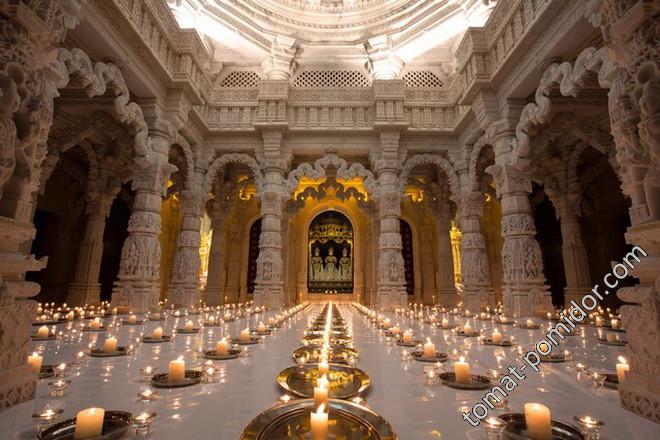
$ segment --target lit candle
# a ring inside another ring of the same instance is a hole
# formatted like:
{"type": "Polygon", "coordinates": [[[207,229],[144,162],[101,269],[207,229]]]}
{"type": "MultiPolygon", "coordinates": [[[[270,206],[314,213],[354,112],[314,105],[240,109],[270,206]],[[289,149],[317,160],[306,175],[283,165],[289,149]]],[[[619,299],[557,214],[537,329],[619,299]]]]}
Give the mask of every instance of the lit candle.
{"type": "Polygon", "coordinates": [[[508,321],[507,317],[503,316],[500,317],[500,322],[503,324],[507,324],[508,322],[508,321]]]}
{"type": "Polygon", "coordinates": [[[430,339],[427,339],[427,341],[424,345],[424,357],[427,358],[434,358],[436,355],[436,350],[435,346],[431,341],[430,339]]]}
{"type": "Polygon", "coordinates": [[[74,439],[88,439],[100,436],[102,433],[105,410],[101,408],[88,408],[77,413],[75,424],[74,439]]]}
{"type": "Polygon", "coordinates": [[[325,405],[323,404],[318,407],[317,412],[312,412],[310,420],[311,422],[311,426],[312,440],[326,440],[328,431],[328,415],[325,411],[325,405]]]}
{"type": "Polygon", "coordinates": [[[266,327],[263,322],[260,322],[257,329],[260,334],[266,333],[266,327]]]}
{"type": "Polygon", "coordinates": [[[75,313],[72,311],[71,311],[66,314],[66,318],[68,321],[72,321],[75,317],[75,313]]]}
{"type": "Polygon", "coordinates": [[[43,360],[43,357],[38,354],[37,352],[33,352],[32,355],[28,356],[27,361],[27,362],[32,368],[33,373],[37,374],[40,372],[43,360]]]}
{"type": "Polygon", "coordinates": [[[442,324],[442,328],[447,329],[449,327],[449,323],[448,319],[444,318],[443,317],[442,324]]]}
{"type": "Polygon", "coordinates": [[[403,335],[403,343],[407,344],[411,344],[413,341],[413,336],[411,331],[405,331],[403,335]]]}
{"type": "Polygon", "coordinates": [[[472,333],[472,328],[470,324],[466,322],[463,328],[463,333],[466,335],[471,335],[472,333]]]}
{"type": "Polygon", "coordinates": [[[137,316],[135,314],[131,314],[128,319],[128,323],[131,324],[136,324],[137,322],[137,316]]]}
{"type": "Polygon", "coordinates": [[[617,330],[619,327],[619,323],[617,319],[611,319],[611,328],[615,330],[617,330]]]}
{"type": "Polygon", "coordinates": [[[49,335],[49,330],[47,326],[40,326],[37,332],[37,336],[40,338],[47,338],[49,335]]]}
{"type": "Polygon", "coordinates": [[[250,339],[250,335],[248,327],[240,332],[240,336],[239,338],[241,342],[248,342],[250,339]]]}
{"type": "Polygon", "coordinates": [[[117,339],[114,337],[109,337],[111,338],[107,338],[104,342],[104,347],[103,351],[106,353],[111,353],[116,351],[117,347],[117,339]]]}
{"type": "Polygon", "coordinates": [[[397,326],[395,326],[391,328],[391,331],[392,335],[397,336],[400,334],[400,328],[397,326]]]}
{"type": "Polygon", "coordinates": [[[267,322],[268,322],[268,325],[272,327],[273,326],[276,324],[275,318],[271,317],[270,317],[267,322]]]}
{"type": "Polygon", "coordinates": [[[96,330],[100,329],[101,323],[99,318],[94,318],[90,323],[89,327],[94,330],[96,330]]]}
{"type": "Polygon", "coordinates": [[[185,380],[185,362],[181,356],[177,359],[169,362],[169,366],[168,377],[170,382],[179,382],[185,380]]]}
{"type": "Polygon", "coordinates": [[[192,332],[194,328],[193,323],[191,320],[189,320],[185,323],[184,328],[186,332],[192,332]]]}
{"type": "Polygon", "coordinates": [[[162,327],[158,327],[154,329],[152,333],[152,338],[155,339],[162,339],[163,335],[163,331],[162,327]]]}
{"type": "Polygon", "coordinates": [[[533,320],[529,319],[527,319],[526,324],[527,327],[530,328],[534,327],[534,323],[533,320]]]}
{"type": "Polygon", "coordinates": [[[622,356],[618,356],[619,363],[616,364],[616,370],[619,383],[623,383],[624,382],[626,373],[629,371],[630,367],[626,360],[622,356]]]}
{"type": "Polygon", "coordinates": [[[207,323],[211,325],[214,325],[215,323],[215,317],[213,316],[209,316],[208,319],[207,323]]]}
{"type": "Polygon", "coordinates": [[[317,408],[323,404],[327,405],[328,399],[328,381],[326,377],[327,376],[323,376],[317,381],[317,385],[314,389],[314,403],[317,408]]]}
{"type": "Polygon", "coordinates": [[[600,327],[601,326],[603,325],[602,320],[598,315],[595,319],[595,325],[600,327]]]}
{"type": "Polygon", "coordinates": [[[329,365],[327,361],[328,360],[323,359],[318,365],[318,375],[320,376],[327,375],[329,372],[329,365]]]}
{"type": "Polygon", "coordinates": [[[468,362],[466,362],[464,357],[460,357],[459,361],[454,363],[454,368],[455,378],[457,383],[470,383],[471,379],[470,366],[468,362]]]}
{"type": "Polygon", "coordinates": [[[526,426],[526,433],[532,440],[552,440],[551,417],[551,412],[546,406],[536,403],[526,403],[524,406],[524,410],[526,426]]]}
{"type": "Polygon", "coordinates": [[[502,342],[502,334],[496,329],[495,329],[492,334],[492,343],[495,344],[501,344],[502,342]]]}
{"type": "Polygon", "coordinates": [[[216,343],[216,354],[222,356],[226,356],[228,353],[228,344],[226,338],[224,338],[216,343]]]}

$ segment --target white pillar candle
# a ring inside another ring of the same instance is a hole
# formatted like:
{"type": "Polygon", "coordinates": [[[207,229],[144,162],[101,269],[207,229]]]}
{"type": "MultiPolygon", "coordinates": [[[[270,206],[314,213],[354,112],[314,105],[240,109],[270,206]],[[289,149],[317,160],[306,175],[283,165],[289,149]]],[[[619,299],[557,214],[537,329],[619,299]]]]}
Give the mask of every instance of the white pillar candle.
{"type": "Polygon", "coordinates": [[[449,323],[448,319],[444,318],[443,317],[442,324],[442,328],[447,329],[449,327],[449,323]]]}
{"type": "Polygon", "coordinates": [[[129,314],[128,323],[131,324],[136,324],[137,322],[137,316],[135,314],[131,314],[130,316],[129,314]]]}
{"type": "Polygon", "coordinates": [[[230,313],[226,313],[223,315],[223,319],[226,321],[232,320],[231,319],[231,315],[230,313]]]}
{"type": "Polygon", "coordinates": [[[267,322],[268,322],[269,327],[270,326],[274,326],[276,323],[275,319],[272,317],[270,317],[267,322]]]}
{"type": "Polygon", "coordinates": [[[260,322],[258,326],[258,333],[262,334],[266,332],[266,327],[263,322],[260,322]]]}
{"type": "Polygon", "coordinates": [[[472,333],[472,328],[470,324],[466,322],[463,328],[463,333],[466,335],[471,335],[472,333]]]}
{"type": "Polygon", "coordinates": [[[527,436],[534,440],[552,440],[551,419],[551,412],[546,406],[536,403],[526,403],[524,406],[524,410],[526,426],[526,432],[527,436]]]}
{"type": "Polygon", "coordinates": [[[455,362],[454,367],[455,378],[457,383],[470,383],[471,379],[470,367],[469,363],[465,361],[465,360],[462,356],[459,361],[455,362]]]}
{"type": "Polygon", "coordinates": [[[49,335],[49,330],[47,326],[42,326],[38,328],[37,335],[40,338],[47,338],[49,335]]]}
{"type": "Polygon", "coordinates": [[[616,368],[617,376],[619,383],[623,383],[624,382],[626,373],[628,372],[630,368],[629,364],[627,364],[626,360],[622,356],[618,356],[619,363],[616,364],[616,368]]]}
{"type": "Polygon", "coordinates": [[[162,339],[163,335],[163,331],[162,327],[156,327],[152,332],[152,338],[155,339],[162,339]]]}
{"type": "Polygon", "coordinates": [[[328,382],[324,375],[322,378],[318,380],[317,385],[314,389],[314,404],[316,408],[323,404],[327,405],[328,401],[328,382]]]}
{"type": "Polygon", "coordinates": [[[185,362],[181,357],[177,359],[170,361],[169,365],[168,376],[170,382],[179,382],[185,380],[185,362]]]}
{"type": "Polygon", "coordinates": [[[320,377],[328,374],[329,372],[329,365],[326,359],[322,359],[320,363],[319,361],[318,368],[318,374],[320,377]]]}
{"type": "Polygon", "coordinates": [[[503,316],[500,317],[500,321],[502,324],[506,324],[508,321],[507,317],[503,316]]]}
{"type": "Polygon", "coordinates": [[[434,358],[436,355],[436,350],[435,346],[431,341],[430,339],[427,339],[427,341],[424,345],[423,350],[424,348],[424,357],[427,358],[434,358]]]}
{"type": "Polygon", "coordinates": [[[240,332],[240,336],[239,337],[241,342],[248,342],[250,339],[250,335],[248,327],[240,332]]]}
{"type": "Polygon", "coordinates": [[[595,319],[595,325],[600,327],[601,326],[603,325],[602,320],[598,315],[595,319]]]}
{"type": "Polygon", "coordinates": [[[492,343],[495,344],[501,344],[502,342],[502,334],[496,329],[495,329],[492,334],[492,343]]]}
{"type": "Polygon", "coordinates": [[[117,339],[114,337],[108,337],[104,342],[104,347],[103,352],[108,353],[115,352],[117,348],[117,339]]]}
{"type": "Polygon", "coordinates": [[[611,328],[615,330],[617,330],[619,327],[619,323],[617,319],[612,319],[611,322],[611,328]]]}
{"type": "Polygon", "coordinates": [[[391,331],[392,335],[397,336],[400,334],[400,328],[397,326],[395,326],[391,328],[391,331]]]}
{"type": "Polygon", "coordinates": [[[71,311],[66,314],[66,318],[68,321],[72,321],[75,317],[75,313],[72,311],[71,311]]]}
{"type": "Polygon", "coordinates": [[[74,439],[78,440],[91,439],[89,438],[99,437],[102,433],[105,410],[101,408],[88,408],[77,413],[75,424],[74,439]]]}
{"type": "Polygon", "coordinates": [[[53,315],[53,320],[58,321],[59,321],[60,317],[60,313],[56,313],[54,314],[53,315]]]}
{"type": "Polygon", "coordinates": [[[94,318],[90,323],[89,327],[92,329],[96,330],[100,329],[101,323],[99,318],[94,318]]]}
{"type": "Polygon", "coordinates": [[[217,355],[226,356],[228,353],[228,344],[226,338],[224,338],[216,343],[216,353],[217,355]]]}
{"type": "Polygon", "coordinates": [[[534,324],[533,320],[529,319],[527,319],[526,324],[527,327],[530,328],[534,326],[534,324]]]}
{"type": "Polygon", "coordinates": [[[185,323],[184,328],[186,332],[192,332],[194,328],[193,322],[190,320],[189,320],[185,323]]]}
{"type": "Polygon", "coordinates": [[[310,420],[311,422],[311,434],[312,440],[326,440],[328,432],[328,414],[324,412],[326,405],[322,404],[317,408],[316,412],[312,412],[310,420]]]}
{"type": "Polygon", "coordinates": [[[212,325],[215,324],[215,317],[213,316],[209,316],[207,322],[212,325]]]}
{"type": "Polygon", "coordinates": [[[33,373],[37,374],[40,372],[43,360],[43,357],[38,354],[37,352],[33,352],[32,355],[28,356],[27,361],[27,362],[32,368],[33,373]]]}
{"type": "Polygon", "coordinates": [[[411,344],[413,341],[413,335],[411,331],[405,331],[403,335],[403,343],[407,344],[411,344]]]}

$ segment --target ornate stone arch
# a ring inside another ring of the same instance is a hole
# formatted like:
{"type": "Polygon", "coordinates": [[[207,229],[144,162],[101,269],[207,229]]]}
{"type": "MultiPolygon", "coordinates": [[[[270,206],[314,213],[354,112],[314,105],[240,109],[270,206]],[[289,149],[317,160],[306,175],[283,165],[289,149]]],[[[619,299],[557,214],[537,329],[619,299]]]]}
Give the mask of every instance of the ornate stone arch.
{"type": "Polygon", "coordinates": [[[229,153],[217,157],[209,166],[204,177],[202,189],[204,194],[207,194],[212,189],[213,182],[216,177],[217,172],[229,163],[240,163],[248,166],[253,173],[256,187],[259,192],[262,192],[263,184],[263,176],[258,162],[252,157],[248,155],[240,153],[229,153]]]}
{"type": "Polygon", "coordinates": [[[514,160],[526,159],[529,153],[531,140],[539,126],[545,125],[551,122],[552,101],[550,97],[550,92],[558,86],[560,93],[564,96],[577,96],[578,91],[582,88],[589,77],[595,73],[598,77],[598,84],[604,88],[610,88],[612,84],[611,77],[615,67],[612,63],[607,60],[603,50],[590,47],[581,52],[574,63],[567,62],[551,64],[543,73],[540,84],[535,93],[535,102],[528,104],[524,107],[515,130],[515,137],[512,142],[514,160]]]}
{"type": "Polygon", "coordinates": [[[194,162],[194,155],[190,144],[177,130],[173,145],[177,145],[180,147],[186,162],[186,170],[179,170],[185,173],[186,178],[184,185],[185,189],[192,189],[194,182],[195,169],[194,162]]]}
{"type": "Polygon", "coordinates": [[[374,199],[378,199],[378,188],[376,178],[371,170],[367,169],[365,166],[358,162],[348,165],[347,161],[341,158],[331,151],[321,158],[315,161],[313,165],[309,163],[302,163],[289,173],[283,185],[283,194],[287,199],[297,189],[301,178],[304,176],[314,179],[319,179],[327,176],[326,170],[331,166],[336,168],[338,178],[349,180],[356,177],[361,178],[368,193],[374,199]]]}
{"type": "Polygon", "coordinates": [[[130,101],[130,93],[120,69],[115,64],[99,62],[93,63],[85,52],[77,48],[70,50],[63,48],[59,50],[57,58],[50,67],[58,75],[59,79],[55,84],[57,89],[61,89],[67,86],[74,75],[81,79],[88,97],[101,96],[105,94],[108,89],[114,94],[113,111],[119,122],[124,123],[132,128],[135,134],[135,150],[138,156],[147,156],[149,151],[147,142],[148,128],[142,110],[137,103],[130,101]]]}
{"type": "Polygon", "coordinates": [[[411,157],[404,163],[400,174],[399,185],[399,189],[402,194],[404,192],[409,176],[413,169],[420,165],[429,164],[435,165],[444,172],[448,180],[451,194],[450,199],[457,204],[460,197],[460,188],[458,175],[449,160],[439,155],[429,154],[419,154],[411,157]]]}
{"type": "Polygon", "coordinates": [[[485,148],[490,147],[492,148],[492,144],[490,140],[490,134],[487,132],[476,141],[471,150],[468,165],[468,182],[470,190],[479,190],[479,176],[477,175],[478,169],[479,159],[485,148]]]}

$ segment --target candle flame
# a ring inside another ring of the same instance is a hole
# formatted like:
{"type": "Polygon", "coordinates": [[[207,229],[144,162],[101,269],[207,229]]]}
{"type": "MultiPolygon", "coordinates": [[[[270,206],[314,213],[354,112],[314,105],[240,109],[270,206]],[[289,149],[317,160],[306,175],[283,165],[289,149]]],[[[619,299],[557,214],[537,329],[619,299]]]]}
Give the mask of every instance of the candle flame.
{"type": "Polygon", "coordinates": [[[325,411],[325,403],[324,403],[320,405],[319,406],[317,410],[317,415],[320,415],[324,413],[325,411]]]}
{"type": "Polygon", "coordinates": [[[461,356],[459,359],[459,362],[465,362],[465,357],[461,356]]]}
{"type": "Polygon", "coordinates": [[[619,356],[618,359],[619,362],[623,364],[627,364],[627,363],[626,359],[622,356],[619,356]]]}

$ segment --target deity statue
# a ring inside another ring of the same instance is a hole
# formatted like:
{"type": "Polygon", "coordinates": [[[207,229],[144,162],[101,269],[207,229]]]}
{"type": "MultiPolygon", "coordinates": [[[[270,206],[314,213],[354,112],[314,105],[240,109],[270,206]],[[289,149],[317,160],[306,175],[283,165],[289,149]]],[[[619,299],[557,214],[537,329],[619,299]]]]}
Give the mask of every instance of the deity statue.
{"type": "Polygon", "coordinates": [[[348,256],[348,251],[346,247],[342,251],[342,255],[339,260],[340,278],[343,280],[350,280],[352,276],[351,265],[351,260],[348,256]]]}
{"type": "Polygon", "coordinates": [[[319,280],[322,278],[323,270],[323,259],[320,255],[320,250],[317,246],[314,250],[314,254],[311,258],[311,280],[319,280]]]}
{"type": "Polygon", "coordinates": [[[337,259],[334,255],[334,248],[330,247],[328,250],[328,255],[325,259],[326,266],[325,270],[326,274],[326,280],[333,281],[337,280],[338,276],[338,272],[336,267],[337,259]]]}

